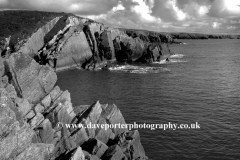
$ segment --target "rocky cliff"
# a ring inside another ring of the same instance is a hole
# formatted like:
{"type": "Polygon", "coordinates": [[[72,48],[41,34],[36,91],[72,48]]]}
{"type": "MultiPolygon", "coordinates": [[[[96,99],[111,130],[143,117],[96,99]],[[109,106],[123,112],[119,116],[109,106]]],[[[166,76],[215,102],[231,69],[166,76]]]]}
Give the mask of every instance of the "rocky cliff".
{"type": "Polygon", "coordinates": [[[113,61],[133,63],[149,63],[168,58],[170,55],[170,51],[168,45],[168,39],[161,34],[149,32],[146,31],[143,35],[136,32],[119,29],[108,27],[103,24],[88,19],[75,16],[76,15],[61,13],[54,13],[31,11],[2,11],[0,14],[2,21],[0,21],[0,26],[6,27],[0,31],[0,49],[2,57],[6,57],[15,52],[20,52],[28,55],[36,60],[39,64],[43,65],[47,64],[56,69],[68,68],[72,66],[76,66],[87,69],[101,68],[106,66],[106,62],[113,61]]]}
{"type": "Polygon", "coordinates": [[[101,104],[97,102],[91,105],[82,105],[73,107],[71,101],[70,93],[67,91],[63,91],[55,84],[57,80],[57,76],[53,69],[49,66],[39,64],[27,54],[20,51],[11,54],[6,60],[1,59],[0,92],[0,160],[101,160],[143,160],[147,159],[142,145],[141,144],[138,130],[130,130],[118,126],[113,128],[89,127],[89,124],[102,125],[120,124],[122,125],[126,124],[124,119],[120,111],[116,105],[101,104]],[[73,124],[70,128],[65,124],[73,124]]]}
{"type": "Polygon", "coordinates": [[[146,54],[154,54],[151,60],[156,60],[156,55],[164,52],[164,44],[145,41],[138,37],[134,38],[119,29],[110,28],[91,20],[64,13],[55,13],[31,11],[4,11],[0,13],[1,20],[0,25],[4,27],[0,31],[0,49],[1,53],[0,64],[0,160],[74,160],[129,160],[136,159],[143,160],[147,159],[142,145],[141,145],[139,132],[136,130],[128,130],[126,123],[120,111],[116,105],[100,104],[98,101],[91,105],[72,106],[70,94],[68,91],[63,91],[56,85],[57,77],[55,69],[67,68],[74,66],[91,69],[104,67],[107,61],[111,61],[115,59],[125,62],[132,62],[142,57],[146,54]],[[121,124],[122,128],[118,125],[112,128],[104,128],[110,125],[121,124]],[[94,123],[97,127],[88,126],[94,123]]]}

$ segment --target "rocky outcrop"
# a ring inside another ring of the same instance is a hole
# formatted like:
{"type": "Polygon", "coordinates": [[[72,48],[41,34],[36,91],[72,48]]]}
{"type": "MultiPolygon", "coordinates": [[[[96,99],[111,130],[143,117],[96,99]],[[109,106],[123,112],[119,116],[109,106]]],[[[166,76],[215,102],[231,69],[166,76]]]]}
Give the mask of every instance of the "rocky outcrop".
{"type": "MultiPolygon", "coordinates": [[[[2,11],[0,15],[10,14],[17,17],[21,15],[23,18],[22,26],[18,28],[18,33],[8,31],[7,34],[0,33],[1,45],[1,52],[3,57],[8,56],[12,53],[19,52],[26,54],[35,59],[39,64],[44,65],[48,64],[53,68],[58,70],[75,66],[86,69],[97,69],[105,67],[107,62],[116,60],[119,62],[135,62],[148,63],[162,59],[165,56],[170,56],[170,52],[165,52],[160,46],[168,43],[164,40],[164,36],[160,36],[156,33],[150,33],[139,34],[138,31],[129,31],[108,27],[100,23],[88,19],[75,16],[71,14],[59,13],[54,13],[27,11],[2,11]],[[158,58],[149,59],[142,61],[138,60],[143,56],[148,57],[143,54],[149,49],[149,45],[152,45],[151,50],[158,58]],[[32,17],[38,19],[35,21],[26,21],[32,17]],[[29,32],[25,34],[26,27],[29,28],[29,32]],[[43,19],[39,19],[42,14],[43,19]]],[[[8,21],[5,18],[4,21],[8,21]]],[[[14,26],[17,24],[11,24],[14,26]]]]}
{"type": "Polygon", "coordinates": [[[55,85],[57,78],[56,74],[50,66],[46,65],[40,65],[28,55],[17,51],[4,61],[3,70],[0,81],[0,159],[3,160],[11,159],[16,160],[55,160],[87,160],[106,160],[110,159],[115,160],[120,160],[124,159],[129,160],[136,159],[143,160],[147,159],[143,148],[140,142],[140,137],[138,131],[130,131],[125,127],[122,128],[118,125],[112,128],[107,128],[106,126],[118,124],[125,125],[126,123],[120,111],[116,105],[101,104],[97,102],[91,105],[85,105],[73,107],[71,101],[70,93],[67,91],[62,91],[59,87],[55,85]]]}

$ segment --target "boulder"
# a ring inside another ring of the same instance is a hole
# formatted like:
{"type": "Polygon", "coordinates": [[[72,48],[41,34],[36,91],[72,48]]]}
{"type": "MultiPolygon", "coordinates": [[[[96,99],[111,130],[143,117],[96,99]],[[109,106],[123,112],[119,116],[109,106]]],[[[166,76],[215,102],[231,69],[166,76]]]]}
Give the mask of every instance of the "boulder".
{"type": "MultiPolygon", "coordinates": [[[[114,105],[108,105],[104,107],[106,108],[103,108],[103,112],[104,111],[102,115],[103,115],[110,124],[126,124],[126,123],[120,111],[117,106],[113,104],[114,105]]],[[[121,133],[127,130],[127,128],[121,128],[121,125],[120,127],[116,125],[117,127],[112,129],[114,134],[116,134],[116,135],[121,133]]]]}
{"type": "Polygon", "coordinates": [[[90,105],[79,105],[81,106],[76,106],[74,107],[74,111],[76,114],[77,115],[81,115],[88,109],[90,109],[88,108],[92,106],[90,105]]]}
{"type": "Polygon", "coordinates": [[[52,127],[52,125],[48,119],[46,119],[41,123],[39,131],[39,136],[42,142],[43,143],[48,144],[52,143],[52,142],[54,138],[54,132],[55,132],[52,127]]]}
{"type": "Polygon", "coordinates": [[[103,155],[108,148],[107,145],[102,142],[97,140],[98,139],[91,138],[90,139],[81,145],[82,149],[93,155],[95,155],[99,158],[103,155]]]}
{"type": "Polygon", "coordinates": [[[108,160],[121,160],[125,159],[125,156],[123,152],[119,146],[118,145],[114,145],[114,146],[109,147],[106,151],[101,158],[101,159],[108,160]]]}
{"type": "Polygon", "coordinates": [[[59,87],[60,86],[55,86],[54,89],[51,89],[53,90],[49,93],[52,100],[54,100],[58,97],[59,97],[60,94],[62,94],[62,92],[59,87]]]}
{"type": "Polygon", "coordinates": [[[43,160],[50,159],[51,157],[51,152],[53,151],[54,147],[54,145],[50,144],[33,144],[31,145],[16,157],[15,160],[43,160]]]}
{"type": "Polygon", "coordinates": [[[99,159],[96,155],[92,155],[86,151],[83,150],[83,152],[85,156],[85,160],[100,160],[100,157],[99,159]]]}
{"type": "Polygon", "coordinates": [[[56,127],[58,123],[69,124],[70,124],[73,118],[71,117],[67,111],[67,110],[64,105],[60,104],[56,106],[56,108],[52,110],[48,113],[46,114],[46,118],[48,118],[52,124],[53,128],[55,128],[56,127]]]}
{"type": "Polygon", "coordinates": [[[36,115],[34,111],[32,110],[31,110],[26,114],[27,115],[23,118],[28,121],[29,120],[31,119],[36,115]]]}
{"type": "Polygon", "coordinates": [[[8,93],[10,97],[10,98],[15,99],[17,98],[17,94],[15,89],[13,85],[12,84],[8,84],[5,89],[6,89],[6,90],[8,93]]]}
{"type": "Polygon", "coordinates": [[[73,155],[70,160],[85,160],[85,156],[81,148],[82,147],[78,147],[74,154],[73,155]]]}
{"type": "Polygon", "coordinates": [[[24,98],[23,99],[19,99],[19,102],[17,102],[17,105],[20,112],[23,117],[26,115],[28,114],[26,113],[29,113],[32,108],[32,107],[28,100],[24,98]]]}
{"type": "Polygon", "coordinates": [[[49,93],[53,88],[57,80],[57,76],[53,69],[51,67],[47,66],[42,66],[39,73],[38,78],[42,88],[44,89],[45,93],[49,93]]]}
{"type": "Polygon", "coordinates": [[[30,145],[32,140],[31,138],[33,137],[34,133],[34,131],[27,127],[29,126],[25,125],[24,126],[16,130],[17,131],[13,134],[9,135],[0,142],[0,148],[1,150],[0,155],[1,155],[0,157],[4,158],[5,157],[6,159],[15,157],[17,155],[20,153],[30,145]]]}
{"type": "Polygon", "coordinates": [[[5,75],[6,76],[1,77],[0,86],[1,88],[5,88],[8,84],[9,86],[8,80],[9,82],[9,78],[5,75]]]}
{"type": "MultiPolygon", "coordinates": [[[[111,129],[107,128],[100,128],[96,129],[96,134],[95,138],[101,141],[106,144],[108,143],[109,139],[113,139],[115,138],[115,134],[113,133],[111,129]]],[[[106,120],[106,119],[101,117],[98,123],[100,125],[108,124],[106,120]]]]}
{"type": "Polygon", "coordinates": [[[73,130],[75,131],[71,132],[71,134],[74,133],[76,133],[72,136],[76,144],[80,146],[89,139],[85,128],[80,128],[82,129],[73,130]]]}
{"type": "Polygon", "coordinates": [[[59,134],[58,136],[58,140],[52,153],[52,158],[54,159],[63,157],[63,159],[65,158],[66,154],[67,153],[77,148],[77,146],[73,138],[70,137],[70,133],[68,129],[64,127],[60,130],[61,131],[57,133],[59,134]]]}
{"type": "Polygon", "coordinates": [[[123,151],[126,156],[132,158],[130,159],[134,159],[145,160],[146,159],[145,152],[143,146],[141,145],[139,132],[136,130],[132,131],[128,131],[121,134],[116,137],[114,141],[118,144],[123,151]]]}
{"type": "Polygon", "coordinates": [[[8,132],[12,130],[13,130],[17,129],[15,128],[16,124],[17,126],[19,125],[16,121],[16,116],[14,112],[9,108],[7,107],[2,107],[1,105],[0,110],[0,136],[2,140],[3,138],[1,137],[6,137],[3,135],[7,135],[8,132]]]}
{"type": "Polygon", "coordinates": [[[41,113],[37,113],[29,122],[32,129],[36,128],[37,126],[38,128],[38,124],[39,125],[44,121],[44,117],[41,113]]]}
{"type": "MultiPolygon", "coordinates": [[[[68,91],[62,92],[58,92],[61,94],[54,97],[56,98],[51,100],[52,103],[51,104],[48,108],[45,108],[44,114],[46,115],[46,119],[47,117],[51,122],[53,126],[53,128],[56,127],[56,126],[58,122],[67,123],[71,123],[75,116],[76,116],[73,110],[72,104],[71,102],[70,93],[68,91]]],[[[54,95],[50,93],[50,97],[54,95]]],[[[54,90],[53,94],[55,92],[54,90]]]]}
{"type": "Polygon", "coordinates": [[[50,107],[51,103],[51,98],[50,94],[46,96],[46,98],[45,96],[41,102],[44,107],[45,108],[46,108],[50,107]]]}
{"type": "Polygon", "coordinates": [[[37,104],[35,107],[35,112],[38,113],[43,113],[44,109],[45,109],[41,104],[37,104]]]}
{"type": "Polygon", "coordinates": [[[10,77],[13,84],[18,94],[19,95],[27,99],[30,103],[37,104],[44,96],[50,92],[55,84],[57,79],[56,75],[53,70],[49,67],[45,66],[41,66],[32,59],[27,55],[20,53],[13,53],[7,62],[7,71],[8,77],[10,77]]]}
{"type": "Polygon", "coordinates": [[[89,139],[90,138],[94,138],[95,136],[95,132],[96,128],[91,126],[96,125],[101,115],[102,111],[101,105],[100,105],[99,101],[95,103],[80,116],[79,119],[84,125],[85,127],[86,125],[86,130],[88,134],[89,139]]]}

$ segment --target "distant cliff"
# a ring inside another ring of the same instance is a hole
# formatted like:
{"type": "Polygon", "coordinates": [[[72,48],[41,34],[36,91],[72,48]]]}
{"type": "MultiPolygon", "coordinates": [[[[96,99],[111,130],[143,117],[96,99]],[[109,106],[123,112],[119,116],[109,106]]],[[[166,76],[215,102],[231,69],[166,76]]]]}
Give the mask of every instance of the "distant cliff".
{"type": "Polygon", "coordinates": [[[226,35],[212,34],[208,34],[192,33],[169,33],[170,36],[174,39],[240,39],[240,35],[226,35]]]}
{"type": "Polygon", "coordinates": [[[168,45],[168,39],[164,35],[156,33],[145,32],[144,35],[132,34],[125,30],[108,27],[103,24],[96,22],[86,18],[78,17],[72,14],[31,11],[2,11],[0,14],[1,19],[0,24],[5,29],[0,30],[0,49],[2,57],[7,56],[15,52],[20,52],[28,55],[36,60],[40,64],[48,64],[54,68],[58,69],[76,66],[88,69],[92,69],[106,67],[106,62],[109,61],[115,60],[119,62],[127,62],[132,63],[136,62],[141,63],[149,63],[168,58],[171,54],[168,45]]]}
{"type": "Polygon", "coordinates": [[[148,34],[152,35],[156,34],[163,39],[168,35],[174,40],[175,39],[240,39],[240,35],[236,35],[218,34],[209,34],[195,33],[175,32],[174,33],[168,32],[157,32],[142,30],[130,29],[118,28],[123,31],[124,31],[129,35],[134,36],[139,35],[143,37],[144,37],[148,34]]]}

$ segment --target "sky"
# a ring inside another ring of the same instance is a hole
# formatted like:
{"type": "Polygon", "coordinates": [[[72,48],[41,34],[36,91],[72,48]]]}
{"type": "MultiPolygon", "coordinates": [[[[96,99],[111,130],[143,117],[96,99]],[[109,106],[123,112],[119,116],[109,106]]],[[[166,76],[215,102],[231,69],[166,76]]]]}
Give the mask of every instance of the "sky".
{"type": "Polygon", "coordinates": [[[188,32],[214,34],[240,34],[240,0],[0,0],[0,10],[16,9],[49,11],[73,13],[82,17],[86,17],[113,27],[117,27],[137,29],[142,29],[163,32],[188,32]]]}

